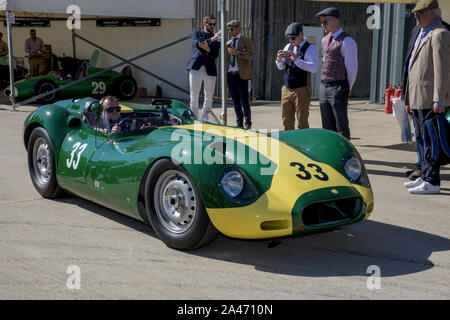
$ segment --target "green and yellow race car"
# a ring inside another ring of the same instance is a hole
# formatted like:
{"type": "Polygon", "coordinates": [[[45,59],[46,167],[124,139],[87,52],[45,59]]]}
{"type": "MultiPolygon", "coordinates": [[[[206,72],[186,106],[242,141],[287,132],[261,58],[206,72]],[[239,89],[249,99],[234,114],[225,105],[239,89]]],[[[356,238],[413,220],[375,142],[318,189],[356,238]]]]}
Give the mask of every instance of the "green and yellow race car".
{"type": "Polygon", "coordinates": [[[317,129],[296,130],[287,132],[255,131],[197,121],[191,110],[178,100],[155,100],[149,105],[121,103],[120,132],[110,133],[105,128],[101,106],[96,99],[85,98],[76,100],[65,100],[41,107],[28,116],[24,125],[24,142],[28,152],[28,164],[32,182],[42,197],[55,198],[64,190],[149,224],[161,240],[170,247],[182,250],[198,248],[210,242],[219,232],[231,237],[249,239],[274,238],[333,228],[362,221],[368,217],[374,206],[373,193],[363,161],[354,146],[341,135],[327,130],[317,129]]]}

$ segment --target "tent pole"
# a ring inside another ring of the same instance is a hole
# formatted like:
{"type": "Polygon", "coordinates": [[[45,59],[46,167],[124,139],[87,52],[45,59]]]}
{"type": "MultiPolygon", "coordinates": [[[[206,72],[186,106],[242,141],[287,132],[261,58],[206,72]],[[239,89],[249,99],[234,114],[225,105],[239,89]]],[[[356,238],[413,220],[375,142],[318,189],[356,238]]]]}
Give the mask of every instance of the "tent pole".
{"type": "MultiPolygon", "coordinates": [[[[15,111],[16,108],[15,103],[14,76],[13,55],[12,36],[12,32],[11,25],[9,21],[7,21],[8,42],[8,44],[9,65],[10,85],[11,89],[11,96],[10,98],[12,107],[12,111],[15,111]]],[[[8,16],[9,12],[10,11],[6,11],[6,15],[8,16]]]]}
{"type": "Polygon", "coordinates": [[[76,58],[76,52],[75,33],[74,29],[71,30],[72,36],[72,54],[73,58],[76,58]]]}
{"type": "Polygon", "coordinates": [[[226,52],[226,30],[225,26],[226,4],[226,0],[217,0],[219,1],[218,5],[220,13],[221,37],[221,96],[221,102],[222,106],[221,119],[223,125],[227,125],[227,116],[226,95],[226,76],[227,74],[225,68],[225,60],[227,55],[226,52]]]}

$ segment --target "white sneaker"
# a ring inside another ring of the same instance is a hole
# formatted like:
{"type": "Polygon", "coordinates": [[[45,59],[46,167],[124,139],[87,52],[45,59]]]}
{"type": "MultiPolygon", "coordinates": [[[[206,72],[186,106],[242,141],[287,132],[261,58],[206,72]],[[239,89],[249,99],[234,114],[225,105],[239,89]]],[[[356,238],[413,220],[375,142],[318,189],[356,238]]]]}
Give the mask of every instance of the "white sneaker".
{"type": "Polygon", "coordinates": [[[413,181],[405,182],[404,185],[406,188],[413,188],[421,185],[424,181],[420,176],[418,179],[417,177],[417,179],[413,181]]]}
{"type": "Polygon", "coordinates": [[[440,192],[440,186],[435,186],[428,182],[424,181],[422,181],[424,182],[420,185],[413,188],[408,189],[408,191],[412,194],[439,194],[440,192]]]}

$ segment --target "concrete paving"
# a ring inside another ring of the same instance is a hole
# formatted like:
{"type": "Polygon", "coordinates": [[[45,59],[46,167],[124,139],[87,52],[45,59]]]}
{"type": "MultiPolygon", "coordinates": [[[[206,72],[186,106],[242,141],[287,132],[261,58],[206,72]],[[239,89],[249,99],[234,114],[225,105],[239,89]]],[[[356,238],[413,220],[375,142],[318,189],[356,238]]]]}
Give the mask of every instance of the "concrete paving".
{"type": "MultiPolygon", "coordinates": [[[[23,121],[36,106],[21,106],[15,113],[0,100],[0,169],[2,180],[0,188],[0,299],[450,299],[450,166],[442,167],[441,195],[413,196],[401,185],[406,179],[404,173],[417,158],[413,146],[401,143],[400,130],[393,116],[384,114],[384,107],[359,100],[350,102],[349,113],[352,141],[362,156],[368,169],[375,198],[375,208],[369,220],[359,224],[340,228],[334,231],[283,239],[279,246],[268,248],[269,240],[252,241],[232,239],[221,235],[206,247],[188,252],[180,252],[166,247],[146,225],[74,196],[67,195],[55,200],[44,200],[35,190],[29,177],[25,150],[22,140],[23,121]],[[69,266],[78,266],[81,277],[80,289],[69,289],[72,272],[69,266]],[[371,276],[378,267],[381,276],[379,285],[371,276]]],[[[254,129],[282,128],[279,102],[258,102],[252,110],[254,129]]],[[[320,127],[320,115],[317,101],[311,105],[310,127],[320,127]]],[[[229,108],[229,123],[234,124],[234,110],[229,108]]]]}

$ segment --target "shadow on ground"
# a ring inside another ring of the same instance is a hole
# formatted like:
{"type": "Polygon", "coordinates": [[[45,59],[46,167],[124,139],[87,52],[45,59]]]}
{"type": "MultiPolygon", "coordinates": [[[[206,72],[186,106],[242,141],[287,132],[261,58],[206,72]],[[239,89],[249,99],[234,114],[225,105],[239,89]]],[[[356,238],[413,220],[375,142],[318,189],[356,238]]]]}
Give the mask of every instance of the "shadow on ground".
{"type": "MultiPolygon", "coordinates": [[[[384,169],[373,169],[373,167],[367,168],[368,175],[379,175],[397,177],[408,180],[405,173],[407,169],[413,169],[414,165],[410,163],[397,162],[393,162],[373,160],[364,160],[366,167],[369,165],[374,166],[372,165],[385,166],[395,168],[406,169],[401,172],[395,171],[391,171],[384,169]]],[[[450,170],[450,166],[442,166],[440,169],[440,176],[441,180],[446,180],[444,181],[450,180],[450,174],[444,173],[450,170]]],[[[445,195],[450,195],[450,193],[444,192],[447,190],[442,187],[441,193],[445,195]]]]}
{"type": "MultiPolygon", "coordinates": [[[[272,239],[258,240],[243,240],[233,239],[220,235],[210,244],[200,249],[184,252],[186,254],[235,263],[250,265],[260,271],[287,275],[311,277],[368,276],[367,269],[370,265],[380,266],[382,277],[390,277],[415,273],[433,268],[434,264],[428,259],[433,253],[443,251],[450,250],[450,240],[433,234],[379,222],[369,220],[358,224],[344,227],[337,230],[293,237],[287,237],[282,240],[281,244],[273,248],[269,248],[272,239]]],[[[156,236],[149,226],[140,222],[80,198],[67,195],[57,200],[60,202],[81,207],[93,213],[114,221],[135,230],[156,238],[156,236]]]]}
{"type": "Polygon", "coordinates": [[[385,146],[381,145],[361,145],[355,144],[356,147],[362,147],[377,148],[381,148],[385,149],[392,150],[406,151],[413,152],[417,153],[416,149],[415,144],[401,143],[400,144],[390,145],[385,146]]]}

